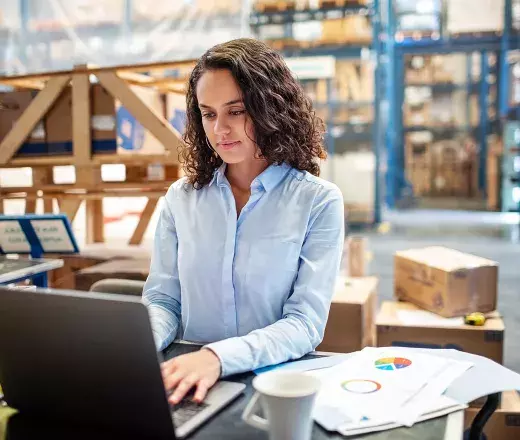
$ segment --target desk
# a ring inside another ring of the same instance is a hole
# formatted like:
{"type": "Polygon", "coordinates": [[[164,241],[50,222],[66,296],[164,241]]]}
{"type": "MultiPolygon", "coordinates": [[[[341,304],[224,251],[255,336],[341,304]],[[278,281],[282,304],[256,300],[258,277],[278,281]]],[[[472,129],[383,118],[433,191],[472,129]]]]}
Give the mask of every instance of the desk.
{"type": "Polygon", "coordinates": [[[34,284],[39,287],[47,287],[47,272],[59,268],[63,266],[63,260],[57,259],[29,259],[27,258],[11,259],[4,256],[0,256],[0,284],[6,284],[21,281],[28,278],[32,278],[34,284]]]}
{"type": "MultiPolygon", "coordinates": [[[[254,391],[251,385],[255,373],[245,373],[228,378],[234,381],[245,383],[247,387],[243,394],[187,438],[187,440],[267,440],[267,434],[248,425],[241,419],[242,412],[254,391]]],[[[54,426],[44,421],[37,421],[21,414],[16,414],[10,418],[7,426],[6,439],[11,440],[34,440],[44,438],[59,440],[81,439],[111,440],[122,438],[132,440],[127,435],[120,437],[113,433],[87,432],[76,427],[54,426]]],[[[415,424],[412,428],[402,428],[356,437],[366,440],[396,440],[405,438],[409,440],[417,439],[442,440],[461,440],[463,433],[463,412],[459,411],[446,416],[415,424]]],[[[172,344],[164,353],[165,360],[179,355],[198,350],[200,346],[184,344],[172,344]]],[[[332,439],[338,440],[345,438],[337,433],[329,433],[314,423],[313,439],[319,440],[332,439]]],[[[0,408],[0,422],[2,417],[2,411],[8,410],[0,408]]],[[[2,428],[0,423],[0,440],[4,440],[1,434],[2,428]]],[[[308,358],[315,357],[309,354],[308,358]]]]}

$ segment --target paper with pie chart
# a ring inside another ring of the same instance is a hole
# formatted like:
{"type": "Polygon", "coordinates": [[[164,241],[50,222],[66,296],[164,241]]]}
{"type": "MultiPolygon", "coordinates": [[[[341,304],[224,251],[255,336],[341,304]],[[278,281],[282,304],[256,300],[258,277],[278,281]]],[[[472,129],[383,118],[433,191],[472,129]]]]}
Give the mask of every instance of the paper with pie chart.
{"type": "Polygon", "coordinates": [[[335,430],[340,424],[344,430],[365,428],[383,423],[394,423],[403,419],[403,409],[423,388],[431,380],[448,365],[449,361],[443,358],[424,354],[407,352],[406,356],[397,347],[365,349],[341,363],[333,367],[315,371],[310,373],[319,377],[322,383],[322,388],[316,399],[315,412],[315,419],[328,430],[335,430]]]}

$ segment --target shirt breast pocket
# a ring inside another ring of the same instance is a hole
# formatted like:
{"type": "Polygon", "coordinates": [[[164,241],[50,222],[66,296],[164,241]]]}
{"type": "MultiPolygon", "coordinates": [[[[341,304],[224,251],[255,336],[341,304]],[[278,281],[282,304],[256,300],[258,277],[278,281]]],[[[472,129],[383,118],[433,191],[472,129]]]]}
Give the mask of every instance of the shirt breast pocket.
{"type": "Polygon", "coordinates": [[[284,241],[277,239],[260,239],[251,245],[246,272],[246,282],[248,290],[263,293],[284,293],[289,294],[298,270],[301,247],[299,243],[288,241],[284,241]]]}

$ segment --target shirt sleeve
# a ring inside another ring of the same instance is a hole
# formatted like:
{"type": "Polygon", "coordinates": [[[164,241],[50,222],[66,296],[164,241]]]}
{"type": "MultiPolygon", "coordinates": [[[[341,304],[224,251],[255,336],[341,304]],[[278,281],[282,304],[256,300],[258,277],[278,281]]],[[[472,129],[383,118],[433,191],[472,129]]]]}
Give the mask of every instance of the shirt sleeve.
{"type": "Polygon", "coordinates": [[[178,241],[174,219],[168,199],[173,197],[173,189],[170,188],[165,198],[156,229],[150,271],[143,290],[143,302],[148,308],[157,351],[164,350],[176,337],[181,320],[181,294],[177,259],[178,241]]]}
{"type": "Polygon", "coordinates": [[[311,351],[322,341],[341,260],[344,240],[344,204],[341,192],[336,188],[315,205],[310,220],[306,237],[301,250],[299,269],[292,293],[284,305],[282,319],[262,329],[255,330],[244,336],[231,338],[205,345],[220,358],[223,376],[239,373],[299,358],[311,351]]]}

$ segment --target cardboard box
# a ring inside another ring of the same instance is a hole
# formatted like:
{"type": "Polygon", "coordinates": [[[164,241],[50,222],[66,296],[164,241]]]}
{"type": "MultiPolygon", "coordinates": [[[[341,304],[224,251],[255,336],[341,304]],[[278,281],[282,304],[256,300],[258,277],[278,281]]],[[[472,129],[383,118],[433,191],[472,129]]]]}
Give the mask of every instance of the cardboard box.
{"type": "MultiPolygon", "coordinates": [[[[36,93],[35,91],[22,91],[4,92],[0,93],[0,143],[16,124],[18,120],[30,104],[36,93]]],[[[43,124],[38,123],[30,135],[18,150],[16,156],[21,156],[31,154],[45,154],[46,148],[46,134],[43,124]]]]}
{"type": "Polygon", "coordinates": [[[418,196],[423,195],[430,195],[431,191],[432,181],[431,168],[427,164],[418,162],[420,163],[408,163],[406,166],[406,176],[413,188],[414,195],[418,196]]]}
{"type": "MultiPolygon", "coordinates": [[[[164,146],[140,124],[120,102],[116,100],[99,84],[93,84],[90,89],[91,105],[91,127],[92,147],[94,153],[105,153],[160,154],[165,151],[164,146]]],[[[45,119],[48,148],[47,154],[72,154],[72,92],[69,86],[63,92],[50,109],[45,119]]],[[[152,88],[132,86],[130,87],[144,102],[161,115],[165,116],[164,102],[160,93],[152,88]]]]}
{"type": "Polygon", "coordinates": [[[405,62],[405,81],[408,85],[413,84],[428,84],[432,83],[433,79],[433,67],[431,61],[431,57],[427,57],[419,55],[413,55],[415,56],[408,57],[405,62]]]}
{"type": "Polygon", "coordinates": [[[359,236],[351,236],[347,238],[347,273],[349,277],[362,277],[366,276],[367,267],[367,238],[359,236]]]}
{"type": "Polygon", "coordinates": [[[390,346],[397,346],[427,348],[451,348],[486,357],[499,363],[503,363],[504,339],[504,323],[497,313],[490,314],[484,326],[472,326],[463,324],[463,318],[447,319],[422,310],[413,304],[404,302],[384,301],[376,319],[377,335],[377,346],[381,347],[390,346]]]}
{"type": "Polygon", "coordinates": [[[331,306],[323,340],[316,350],[322,351],[346,353],[360,350],[366,346],[375,346],[375,314],[377,302],[377,293],[378,279],[374,277],[351,278],[339,277],[336,285],[336,289],[331,306]]]}
{"type": "MultiPolygon", "coordinates": [[[[520,438],[520,397],[517,391],[502,392],[500,405],[487,422],[484,429],[485,438],[492,440],[511,440],[520,438]]],[[[473,420],[479,412],[480,408],[466,408],[465,413],[464,422],[466,435],[469,435],[469,430],[473,420]]]]}
{"type": "Polygon", "coordinates": [[[409,301],[423,308],[447,317],[461,316],[474,312],[489,312],[496,309],[497,299],[498,263],[490,260],[442,247],[435,246],[396,252],[394,259],[394,292],[396,299],[409,301]]]}

